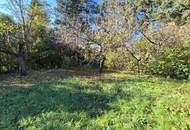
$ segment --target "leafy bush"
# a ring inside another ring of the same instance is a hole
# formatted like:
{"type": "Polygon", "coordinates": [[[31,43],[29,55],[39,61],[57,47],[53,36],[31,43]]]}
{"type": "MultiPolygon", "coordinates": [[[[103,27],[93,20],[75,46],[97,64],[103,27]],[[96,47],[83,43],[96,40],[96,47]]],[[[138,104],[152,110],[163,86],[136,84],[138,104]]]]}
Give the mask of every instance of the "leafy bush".
{"type": "Polygon", "coordinates": [[[188,48],[179,49],[181,50],[166,49],[164,53],[157,58],[154,59],[150,66],[150,71],[154,74],[162,75],[164,76],[168,76],[172,78],[181,79],[188,79],[190,75],[190,48],[186,47],[188,48]]]}
{"type": "Polygon", "coordinates": [[[14,58],[8,55],[1,53],[0,54],[0,73],[12,72],[15,71],[17,67],[16,62],[14,58]]]}
{"type": "Polygon", "coordinates": [[[77,52],[81,50],[77,49],[73,49],[68,46],[63,46],[59,47],[54,44],[55,43],[46,42],[45,43],[39,44],[36,48],[37,51],[33,52],[30,57],[29,62],[30,60],[29,64],[30,68],[35,69],[39,69],[43,68],[46,69],[59,68],[68,67],[77,66],[81,63],[78,63],[83,60],[84,57],[83,57],[82,53],[77,52]]]}
{"type": "Polygon", "coordinates": [[[118,49],[116,52],[110,51],[106,53],[106,57],[105,66],[109,69],[118,69],[120,70],[127,69],[129,64],[129,57],[126,57],[126,52],[121,51],[123,50],[118,49]]]}

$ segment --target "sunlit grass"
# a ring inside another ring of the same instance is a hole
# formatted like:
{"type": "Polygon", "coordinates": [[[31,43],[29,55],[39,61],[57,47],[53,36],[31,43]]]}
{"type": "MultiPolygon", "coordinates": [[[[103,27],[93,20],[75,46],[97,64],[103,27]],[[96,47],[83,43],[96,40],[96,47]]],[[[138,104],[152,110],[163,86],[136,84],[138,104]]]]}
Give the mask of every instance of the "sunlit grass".
{"type": "Polygon", "coordinates": [[[124,73],[107,74],[95,76],[89,76],[87,77],[83,76],[65,77],[61,79],[51,80],[32,81],[33,85],[32,87],[21,87],[14,84],[15,88],[13,87],[5,89],[3,93],[0,93],[0,129],[16,129],[37,130],[41,129],[46,130],[54,130],[70,129],[74,130],[85,129],[93,130],[98,129],[124,130],[129,129],[133,130],[154,129],[158,130],[185,129],[190,129],[190,83],[187,81],[181,81],[145,76],[132,75],[124,73]]]}

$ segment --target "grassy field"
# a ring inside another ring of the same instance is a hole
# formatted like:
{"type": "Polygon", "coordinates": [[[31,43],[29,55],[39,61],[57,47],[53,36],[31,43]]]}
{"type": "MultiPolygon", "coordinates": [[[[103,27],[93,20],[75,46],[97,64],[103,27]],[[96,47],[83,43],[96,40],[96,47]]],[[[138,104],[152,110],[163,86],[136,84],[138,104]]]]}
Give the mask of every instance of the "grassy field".
{"type": "Polygon", "coordinates": [[[0,130],[10,130],[14,129],[35,130],[146,130],[144,129],[151,130],[190,130],[190,81],[179,81],[155,77],[133,75],[122,72],[114,73],[109,73],[101,75],[97,75],[92,73],[84,73],[77,72],[56,70],[58,71],[38,72],[34,72],[25,78],[21,78],[13,76],[1,76],[0,87],[0,130]]]}

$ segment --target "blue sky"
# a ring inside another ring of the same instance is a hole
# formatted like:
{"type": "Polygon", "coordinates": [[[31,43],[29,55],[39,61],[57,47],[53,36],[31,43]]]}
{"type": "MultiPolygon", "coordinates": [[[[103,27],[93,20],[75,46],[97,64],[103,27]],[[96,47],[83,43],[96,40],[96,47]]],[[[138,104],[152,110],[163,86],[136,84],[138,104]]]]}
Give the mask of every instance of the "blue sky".
{"type": "MultiPolygon", "coordinates": [[[[7,3],[7,0],[0,0],[0,12],[7,14],[9,14],[9,12],[7,12],[5,4],[7,3]]],[[[46,2],[50,5],[52,9],[56,6],[56,0],[42,0],[42,1],[46,2]]],[[[134,37],[134,38],[131,39],[136,40],[137,40],[142,37],[142,35],[139,31],[135,32],[134,37]]],[[[93,0],[97,3],[99,3],[103,0],[93,0]]],[[[138,14],[139,19],[140,18],[144,16],[142,14],[138,14]]],[[[154,25],[157,31],[158,27],[159,29],[158,25],[160,24],[155,25],[157,26],[154,25]]],[[[151,23],[153,23],[152,21],[151,23]]],[[[53,17],[52,18],[53,20],[53,17]]]]}
{"type": "Polygon", "coordinates": [[[6,0],[0,0],[0,12],[6,13],[4,5],[6,2],[6,0]]]}
{"type": "MultiPolygon", "coordinates": [[[[0,0],[0,12],[7,13],[6,6],[5,5],[7,2],[7,0],[0,0]]],[[[43,1],[47,2],[52,6],[50,7],[55,7],[56,3],[56,0],[44,0],[43,1]]],[[[93,0],[98,3],[102,0],[93,0]]]]}
{"type": "MultiPolygon", "coordinates": [[[[5,5],[6,5],[7,1],[8,0],[0,0],[0,12],[4,13],[8,13],[5,5]]],[[[55,7],[56,3],[56,0],[42,0],[48,3],[50,5],[52,6],[50,7],[55,7]]]]}

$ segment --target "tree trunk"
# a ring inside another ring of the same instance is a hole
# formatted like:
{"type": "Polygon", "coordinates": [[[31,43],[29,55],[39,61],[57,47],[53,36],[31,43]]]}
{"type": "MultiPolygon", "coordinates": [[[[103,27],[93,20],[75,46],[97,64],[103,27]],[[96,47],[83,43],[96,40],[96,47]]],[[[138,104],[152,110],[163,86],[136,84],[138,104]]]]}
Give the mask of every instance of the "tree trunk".
{"type": "Polygon", "coordinates": [[[137,71],[139,75],[140,73],[140,60],[138,60],[137,63],[137,68],[138,70],[137,71]]]}
{"type": "Polygon", "coordinates": [[[26,55],[25,51],[24,44],[19,44],[18,60],[19,70],[19,74],[22,76],[26,76],[27,75],[26,62],[26,55]]]}
{"type": "Polygon", "coordinates": [[[99,58],[99,73],[102,73],[103,71],[104,64],[105,60],[104,52],[104,48],[100,45],[100,49],[99,58]]]}
{"type": "Polygon", "coordinates": [[[100,60],[99,71],[100,74],[101,72],[102,74],[104,65],[105,59],[105,57],[102,57],[104,58],[100,60]]]}
{"type": "Polygon", "coordinates": [[[19,70],[19,74],[22,76],[26,76],[27,75],[26,64],[25,56],[22,55],[18,57],[19,70]]]}

